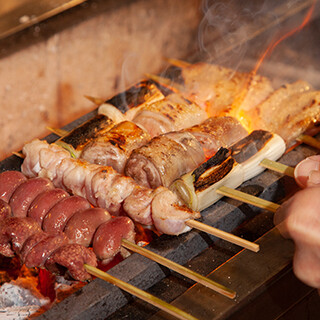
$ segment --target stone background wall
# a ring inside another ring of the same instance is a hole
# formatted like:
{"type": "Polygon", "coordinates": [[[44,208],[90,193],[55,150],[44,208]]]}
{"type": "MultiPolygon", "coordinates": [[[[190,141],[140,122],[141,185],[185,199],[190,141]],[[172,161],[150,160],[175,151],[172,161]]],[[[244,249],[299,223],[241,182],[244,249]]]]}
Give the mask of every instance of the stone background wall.
{"type": "Polygon", "coordinates": [[[0,41],[0,160],[21,148],[25,142],[37,137],[41,138],[48,134],[47,126],[61,127],[82,115],[94,109],[94,105],[83,96],[86,95],[107,98],[123,90],[143,78],[145,73],[156,73],[162,70],[166,64],[165,58],[185,58],[189,52],[194,52],[196,47],[198,27],[201,17],[201,0],[172,1],[168,0],[140,0],[130,1],[92,0],[12,36],[0,41]]]}

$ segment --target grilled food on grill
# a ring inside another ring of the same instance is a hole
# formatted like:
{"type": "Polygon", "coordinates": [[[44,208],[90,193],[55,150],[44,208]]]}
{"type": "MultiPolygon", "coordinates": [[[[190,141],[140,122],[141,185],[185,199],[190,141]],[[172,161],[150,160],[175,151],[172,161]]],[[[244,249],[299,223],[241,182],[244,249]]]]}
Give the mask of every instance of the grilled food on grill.
{"type": "MultiPolygon", "coordinates": [[[[94,254],[104,263],[108,262],[119,252],[124,256],[128,255],[127,251],[121,247],[121,240],[124,238],[130,241],[134,241],[135,235],[133,222],[128,217],[116,217],[112,218],[106,210],[99,208],[91,208],[87,200],[78,196],[68,196],[61,198],[56,198],[53,204],[52,195],[38,185],[35,189],[40,193],[26,204],[21,197],[21,201],[15,203],[18,210],[13,210],[7,205],[2,215],[3,218],[0,223],[0,253],[6,256],[11,256],[18,254],[27,267],[44,267],[50,256],[50,265],[55,261],[52,255],[61,257],[64,251],[76,250],[87,256],[88,252],[80,247],[82,246],[87,247],[92,246],[94,254]],[[48,197],[48,201],[52,203],[52,207],[46,210],[43,218],[40,222],[33,219],[29,214],[34,211],[38,204],[43,202],[44,197],[48,197]],[[23,217],[21,214],[21,208],[25,208],[23,217]],[[70,244],[77,244],[77,246],[68,246],[70,244]],[[68,245],[64,250],[60,248],[68,245]],[[16,212],[19,216],[14,216],[16,212]]],[[[42,180],[47,180],[42,178],[32,178],[19,185],[20,193],[28,196],[31,186],[30,182],[42,180]]],[[[65,262],[71,266],[72,262],[69,257],[65,262]]],[[[79,266],[83,271],[83,265],[79,266]]],[[[76,271],[74,266],[73,272],[76,271]]],[[[8,176],[6,171],[5,175],[8,176]]]]}
{"type": "Polygon", "coordinates": [[[257,74],[240,72],[217,65],[200,62],[183,67],[172,67],[167,70],[166,75],[169,80],[157,78],[160,83],[166,84],[171,88],[175,89],[186,98],[196,103],[209,113],[208,114],[212,116],[235,115],[234,110],[239,109],[248,110],[262,102],[273,90],[270,80],[257,74]]]}
{"type": "MultiPolygon", "coordinates": [[[[50,179],[56,187],[60,187],[76,195],[82,196],[89,200],[92,204],[107,209],[112,215],[119,215],[124,213],[136,221],[141,221],[140,210],[137,212],[137,206],[131,207],[129,204],[136,200],[141,206],[144,213],[143,220],[148,221],[152,224],[153,220],[152,216],[156,211],[158,219],[162,213],[164,220],[167,213],[163,210],[158,210],[156,205],[152,204],[155,199],[164,191],[163,187],[156,192],[150,192],[150,188],[141,188],[132,178],[124,176],[118,173],[112,168],[89,163],[79,160],[71,158],[68,152],[53,144],[49,144],[45,141],[35,140],[24,146],[23,151],[25,158],[26,165],[22,164],[22,172],[32,173],[29,177],[42,176],[50,179]],[[140,197],[148,200],[140,202],[140,197]],[[30,171],[30,167],[38,169],[30,171]],[[144,216],[147,212],[150,216],[144,216]]],[[[184,207],[167,203],[168,208],[171,212],[175,210],[177,214],[184,221],[201,217],[200,213],[188,210],[184,207]],[[179,215],[180,211],[184,214],[179,215]]],[[[163,233],[163,230],[158,229],[158,232],[163,233]]]]}
{"type": "Polygon", "coordinates": [[[131,121],[123,121],[114,126],[102,136],[96,139],[92,139],[86,146],[79,157],[89,162],[106,166],[110,166],[120,173],[124,173],[124,168],[127,160],[133,150],[147,143],[151,138],[149,134],[131,121]]]}

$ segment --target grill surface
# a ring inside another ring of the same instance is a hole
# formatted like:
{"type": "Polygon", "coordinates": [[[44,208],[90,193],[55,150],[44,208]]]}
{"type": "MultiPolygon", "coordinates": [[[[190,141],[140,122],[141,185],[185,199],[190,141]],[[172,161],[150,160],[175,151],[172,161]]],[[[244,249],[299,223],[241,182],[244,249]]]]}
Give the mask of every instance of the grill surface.
{"type": "MultiPolygon", "coordinates": [[[[162,236],[150,243],[147,248],[178,263],[185,265],[204,275],[212,273],[210,277],[238,292],[238,296],[233,302],[137,254],[133,254],[110,270],[111,274],[180,307],[201,319],[255,319],[259,313],[259,319],[272,319],[279,316],[293,304],[314,292],[296,280],[292,275],[291,263],[293,251],[292,243],[281,238],[273,228],[272,213],[227,198],[223,199],[201,213],[203,222],[226,231],[230,231],[251,241],[257,240],[261,245],[260,253],[253,253],[204,233],[194,230],[178,237],[162,236]],[[274,288],[294,292],[287,301],[282,301],[274,288]],[[252,276],[250,282],[247,276],[252,276]]],[[[169,316],[148,304],[134,298],[100,279],[96,279],[37,318],[38,319],[142,319],[170,319],[169,316]]],[[[282,54],[275,54],[263,64],[260,73],[273,79],[277,85],[300,78],[309,81],[319,89],[319,66],[318,59],[320,47],[318,36],[320,21],[315,21],[291,42],[281,49],[282,54]],[[303,32],[310,34],[310,30],[316,44],[311,50],[303,32]],[[311,68],[303,69],[306,61],[311,68]],[[300,47],[306,48],[301,52],[300,47]]],[[[265,172],[242,185],[239,190],[279,203],[298,190],[292,179],[270,171],[265,172]]],[[[302,145],[280,158],[280,162],[293,166],[306,157],[316,153],[313,148],[302,145]]],[[[13,155],[0,163],[0,171],[14,169],[19,170],[22,161],[13,155]]],[[[248,71],[255,64],[257,54],[251,51],[246,59],[241,60],[242,67],[248,71]]],[[[64,129],[71,129],[94,115],[96,110],[67,125],[64,129]]],[[[250,47],[258,46],[261,38],[251,39],[250,47]]],[[[196,57],[190,55],[190,61],[202,60],[198,53],[196,57]]],[[[51,135],[46,138],[50,143],[58,137],[51,135]]],[[[307,8],[311,1],[299,1],[307,8]]]]}

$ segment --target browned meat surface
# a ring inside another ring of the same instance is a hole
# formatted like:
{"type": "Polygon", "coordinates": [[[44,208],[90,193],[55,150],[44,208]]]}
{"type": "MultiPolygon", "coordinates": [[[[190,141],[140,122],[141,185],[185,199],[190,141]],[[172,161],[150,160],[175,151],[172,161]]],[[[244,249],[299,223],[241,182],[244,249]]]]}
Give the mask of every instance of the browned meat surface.
{"type": "Polygon", "coordinates": [[[173,235],[177,235],[192,229],[185,224],[186,221],[192,219],[196,219],[200,217],[200,213],[191,210],[185,206],[181,206],[177,205],[177,195],[169,190],[165,188],[161,188],[161,192],[157,193],[152,202],[152,216],[154,224],[158,231],[167,234],[173,235]]]}
{"type": "Polygon", "coordinates": [[[8,203],[1,199],[0,200],[0,221],[4,220],[6,218],[11,216],[11,208],[8,203]]]}
{"type": "Polygon", "coordinates": [[[182,94],[187,98],[195,102],[208,112],[209,116],[222,116],[227,114],[236,115],[239,109],[248,110],[262,102],[273,90],[271,83],[267,78],[255,74],[238,72],[221,66],[205,63],[197,63],[180,69],[183,82],[180,86],[182,94]]]}
{"type": "Polygon", "coordinates": [[[92,278],[90,275],[84,268],[84,264],[87,264],[96,267],[97,263],[96,255],[92,251],[91,249],[82,246],[78,244],[68,244],[58,248],[58,249],[54,251],[46,261],[45,266],[50,272],[57,274],[62,274],[65,276],[67,272],[72,278],[81,281],[86,281],[92,278]]]}
{"type": "Polygon", "coordinates": [[[80,244],[86,247],[90,246],[92,242],[93,236],[97,228],[103,223],[111,219],[110,214],[105,210],[101,208],[89,208],[91,209],[82,210],[75,213],[68,221],[65,227],[64,232],[68,238],[69,238],[70,242],[80,244]]]}
{"type": "Polygon", "coordinates": [[[172,131],[177,131],[194,125],[203,122],[207,117],[207,113],[196,104],[186,100],[177,94],[171,94],[165,98],[150,105],[148,105],[138,111],[132,121],[134,122],[143,128],[153,137],[157,136],[164,133],[172,131]]]}
{"type": "Polygon", "coordinates": [[[139,186],[136,186],[131,194],[124,200],[123,204],[123,208],[127,215],[135,221],[141,224],[146,225],[151,225],[153,224],[151,208],[151,203],[155,195],[159,192],[159,188],[155,189],[152,189],[139,186]]]}
{"type": "Polygon", "coordinates": [[[150,136],[148,133],[132,122],[128,121],[123,121],[115,126],[102,136],[90,142],[83,151],[80,158],[88,161],[88,162],[112,167],[120,173],[123,173],[125,164],[129,156],[133,150],[145,144],[150,140],[150,136]]]}
{"type": "Polygon", "coordinates": [[[202,162],[205,160],[204,152],[200,144],[190,133],[184,132],[175,132],[153,138],[148,144],[133,151],[127,162],[125,170],[126,175],[130,176],[141,186],[152,188],[156,188],[161,185],[167,187],[178,177],[185,173],[194,169],[202,162]]]}
{"type": "Polygon", "coordinates": [[[27,179],[21,172],[17,171],[5,171],[0,174],[0,199],[6,201],[4,202],[9,202],[9,200],[12,194],[20,184],[26,181],[27,179]]]}
{"type": "MultiPolygon", "coordinates": [[[[23,148],[27,161],[25,169],[28,173],[30,169],[27,164],[38,162],[39,166],[38,172],[43,174],[47,173],[54,181],[58,178],[64,181],[65,187],[73,191],[73,187],[77,191],[79,186],[75,187],[73,179],[66,179],[66,174],[70,174],[69,166],[81,168],[83,180],[82,191],[88,199],[94,199],[95,205],[105,209],[113,215],[120,215],[124,213],[133,218],[135,217],[148,219],[148,213],[150,209],[152,221],[154,221],[153,217],[155,213],[152,209],[154,201],[156,197],[156,193],[146,192],[143,201],[130,212],[129,201],[124,212],[124,203],[137,188],[138,184],[131,178],[119,174],[113,168],[101,166],[93,164],[84,166],[81,161],[69,157],[61,159],[61,151],[57,146],[53,146],[43,141],[35,140],[23,148]],[[36,156],[32,151],[40,149],[40,153],[36,156]],[[139,206],[142,211],[142,216],[136,210],[139,206]],[[70,185],[66,184],[66,181],[70,181],[70,185]],[[39,145],[45,147],[42,150],[39,145]],[[32,161],[28,160],[30,155],[32,161]],[[151,195],[151,202],[148,202],[151,195]],[[55,162],[55,166],[51,165],[55,162]]],[[[180,223],[184,224],[187,219],[186,208],[178,206],[178,198],[175,203],[163,203],[161,210],[171,212],[173,207],[175,208],[174,212],[183,212],[186,214],[175,215],[175,220],[181,219],[180,223]]],[[[161,233],[171,232],[169,234],[176,233],[177,228],[173,226],[174,230],[170,231],[169,224],[166,224],[166,228],[157,230],[161,233]]],[[[200,213],[189,211],[187,215],[197,217],[200,213]]],[[[190,230],[186,228],[179,228],[182,232],[190,230]]],[[[162,224],[158,223],[158,227],[161,228],[162,224]]]]}
{"type": "Polygon", "coordinates": [[[297,81],[297,82],[283,86],[268,97],[264,102],[260,104],[248,113],[250,121],[250,127],[253,129],[261,129],[276,133],[282,137],[289,146],[300,134],[311,128],[320,121],[320,91],[314,91],[307,82],[301,81],[297,81]]]}
{"type": "Polygon", "coordinates": [[[32,218],[40,224],[38,225],[42,225],[42,223],[43,219],[52,207],[57,203],[64,198],[69,196],[69,194],[65,191],[61,189],[57,188],[49,190],[43,192],[36,197],[32,203],[28,211],[27,216],[31,217],[32,218]]]}
{"type": "Polygon", "coordinates": [[[133,242],[135,237],[134,226],[132,220],[127,217],[117,217],[100,225],[97,230],[94,236],[93,243],[93,249],[99,259],[104,263],[108,263],[120,249],[123,256],[127,256],[127,250],[121,250],[121,242],[123,238],[133,242]]]}
{"type": "Polygon", "coordinates": [[[28,268],[35,267],[43,267],[46,261],[53,252],[60,247],[68,243],[68,238],[62,233],[55,235],[49,235],[40,241],[32,247],[26,255],[24,262],[28,268]]]}
{"type": "Polygon", "coordinates": [[[71,196],[63,199],[56,204],[51,209],[44,218],[42,225],[43,230],[51,234],[58,234],[63,231],[68,220],[72,215],[78,211],[90,208],[90,204],[85,198],[77,196],[71,196]]]}
{"type": "Polygon", "coordinates": [[[189,128],[185,129],[185,131],[190,132],[199,142],[201,144],[207,158],[211,157],[222,147],[228,147],[245,137],[248,133],[236,118],[227,116],[225,117],[211,117],[206,120],[200,124],[189,128]]]}
{"type": "Polygon", "coordinates": [[[34,246],[35,246],[41,241],[47,238],[49,235],[43,231],[38,231],[40,232],[35,233],[28,238],[24,243],[21,250],[20,254],[20,258],[23,263],[27,260],[26,259],[27,256],[34,246]]]}
{"type": "Polygon", "coordinates": [[[19,218],[17,217],[9,217],[4,220],[0,225],[0,254],[7,256],[13,256],[15,253],[19,254],[25,241],[32,235],[37,232],[41,231],[40,226],[32,219],[28,217],[19,218]]]}
{"type": "Polygon", "coordinates": [[[11,206],[13,216],[20,217],[26,217],[29,208],[33,200],[41,193],[47,190],[53,189],[53,185],[51,181],[45,178],[33,178],[24,182],[18,186],[12,195],[9,201],[9,205],[11,206]]]}

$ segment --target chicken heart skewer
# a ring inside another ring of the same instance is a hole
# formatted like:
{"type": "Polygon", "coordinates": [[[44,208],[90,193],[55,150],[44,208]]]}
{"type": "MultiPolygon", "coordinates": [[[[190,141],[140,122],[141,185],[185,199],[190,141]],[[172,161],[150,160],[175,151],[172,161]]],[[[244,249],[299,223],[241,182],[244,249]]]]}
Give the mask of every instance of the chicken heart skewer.
{"type": "MultiPolygon", "coordinates": [[[[121,280],[106,273],[95,267],[96,261],[93,257],[94,255],[89,249],[77,244],[62,244],[58,249],[56,245],[55,251],[51,250],[43,253],[47,258],[46,263],[46,267],[55,267],[55,264],[61,264],[69,269],[75,278],[76,277],[81,275],[75,270],[81,266],[84,271],[111,283],[128,292],[176,317],[178,319],[196,320],[196,318],[181,310],[144,291],[124,282],[121,280]],[[70,262],[70,257],[72,258],[70,262]]],[[[6,219],[7,225],[5,226],[7,230],[6,235],[1,231],[1,239],[5,236],[11,236],[12,245],[18,255],[21,249],[21,255],[26,245],[28,246],[35,241],[36,237],[45,236],[42,234],[36,233],[40,228],[35,221],[30,218],[22,218],[12,217],[6,219]],[[24,228],[24,236],[20,238],[16,231],[21,231],[21,228],[24,228]]],[[[1,247],[4,254],[3,247],[1,247]]],[[[3,230],[3,225],[1,229],[3,230]]]]}
{"type": "MultiPolygon", "coordinates": [[[[120,245],[130,250],[141,254],[218,292],[230,298],[235,298],[235,292],[199,274],[177,264],[150,251],[139,247],[132,242],[134,237],[133,224],[128,217],[119,217],[111,218],[107,211],[100,208],[91,208],[86,200],[78,196],[70,196],[61,189],[52,189],[52,185],[48,180],[41,178],[33,178],[26,180],[22,173],[14,171],[6,171],[0,175],[0,192],[3,203],[5,203],[4,199],[8,199],[9,194],[12,193],[9,203],[14,204],[13,210],[8,210],[6,206],[2,206],[3,210],[2,219],[11,214],[15,217],[18,215],[22,218],[27,216],[34,219],[42,228],[46,232],[54,237],[50,237],[55,241],[65,241],[65,237],[60,237],[60,232],[64,231],[70,242],[87,247],[92,244],[93,250],[98,258],[107,262],[120,250],[120,245]],[[9,182],[12,185],[7,188],[5,182],[9,182]],[[16,189],[13,192],[13,185],[18,185],[16,189]],[[24,215],[21,214],[21,208],[24,208],[24,215]],[[115,251],[111,257],[109,253],[115,251]],[[109,241],[112,245],[106,245],[109,241]],[[38,187],[34,186],[37,181],[38,187]],[[39,185],[41,181],[43,186],[39,185]]],[[[39,254],[39,246],[41,251],[45,244],[49,245],[48,241],[42,244],[48,238],[43,232],[34,238],[27,240],[28,244],[23,247],[21,251],[21,256],[27,267],[35,267],[43,264],[43,254],[39,254]],[[24,249],[26,246],[28,250],[24,249]]],[[[127,255],[126,252],[121,252],[123,256],[127,255]]],[[[54,249],[57,244],[54,242],[54,249]]]]}

